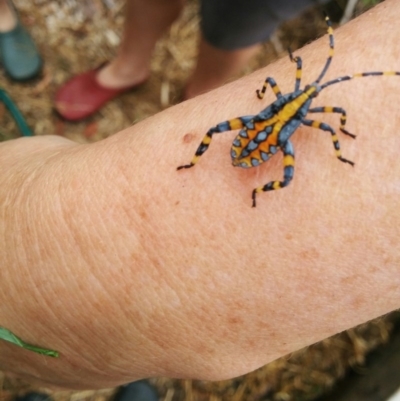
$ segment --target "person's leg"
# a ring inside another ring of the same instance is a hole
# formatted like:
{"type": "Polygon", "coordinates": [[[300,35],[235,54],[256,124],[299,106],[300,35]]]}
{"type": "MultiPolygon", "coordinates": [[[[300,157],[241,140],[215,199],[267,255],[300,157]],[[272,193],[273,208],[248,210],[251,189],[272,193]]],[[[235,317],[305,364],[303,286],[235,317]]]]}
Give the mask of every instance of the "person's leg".
{"type": "Polygon", "coordinates": [[[188,99],[216,88],[222,85],[242,70],[248,62],[251,57],[256,54],[260,47],[259,44],[253,45],[245,48],[234,50],[226,50],[215,47],[202,38],[199,47],[198,61],[195,69],[185,88],[184,94],[184,98],[188,99]]]}
{"type": "Polygon", "coordinates": [[[17,19],[7,0],[0,0],[0,32],[6,32],[10,31],[15,27],[17,23],[17,19]]]}
{"type": "MultiPolygon", "coordinates": [[[[198,63],[185,89],[184,98],[190,98],[220,86],[240,72],[259,48],[258,44],[268,39],[273,31],[278,27],[280,23],[297,15],[317,1],[313,0],[282,0],[278,2],[274,0],[201,0],[201,22],[202,38],[199,48],[198,63]]],[[[327,0],[319,0],[323,2],[327,0]]]]}
{"type": "Polygon", "coordinates": [[[177,17],[182,9],[183,0],[127,0],[125,26],[122,41],[117,56],[98,73],[98,81],[102,86],[116,88],[127,87],[143,81],[150,75],[150,59],[156,42],[177,17]]]}
{"type": "Polygon", "coordinates": [[[127,0],[125,27],[121,44],[117,56],[104,66],[75,76],[62,86],[55,94],[55,107],[58,113],[64,118],[71,121],[77,121],[89,117],[111,100],[125,92],[138,86],[146,80],[150,74],[150,60],[155,44],[160,37],[176,18],[181,11],[183,0],[127,0]]]}

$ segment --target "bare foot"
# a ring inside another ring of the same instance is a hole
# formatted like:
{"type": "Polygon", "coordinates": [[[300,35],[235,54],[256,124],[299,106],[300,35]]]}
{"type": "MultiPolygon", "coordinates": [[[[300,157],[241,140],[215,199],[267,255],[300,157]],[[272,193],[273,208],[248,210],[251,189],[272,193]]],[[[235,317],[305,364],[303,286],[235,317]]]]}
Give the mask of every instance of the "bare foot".
{"type": "Polygon", "coordinates": [[[17,18],[14,12],[14,11],[6,0],[0,0],[0,32],[7,32],[12,30],[17,24],[17,18]]]}
{"type": "Polygon", "coordinates": [[[134,67],[123,65],[116,60],[113,60],[102,68],[97,75],[97,80],[99,84],[103,87],[115,89],[124,88],[132,86],[139,84],[147,80],[150,74],[149,69],[135,69],[134,67]]]}

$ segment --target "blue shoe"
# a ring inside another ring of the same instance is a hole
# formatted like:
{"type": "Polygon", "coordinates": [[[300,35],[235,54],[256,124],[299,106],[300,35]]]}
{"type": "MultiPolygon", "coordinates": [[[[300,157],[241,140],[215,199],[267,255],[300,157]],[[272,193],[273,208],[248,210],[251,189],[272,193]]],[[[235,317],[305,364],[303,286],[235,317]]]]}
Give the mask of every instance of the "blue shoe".
{"type": "Polygon", "coordinates": [[[148,382],[145,380],[141,380],[139,381],[133,382],[126,385],[120,387],[115,396],[113,401],[158,401],[159,399],[156,389],[148,382]]]}
{"type": "Polygon", "coordinates": [[[42,66],[42,61],[35,44],[32,38],[26,29],[23,27],[18,19],[16,11],[17,24],[11,31],[5,32],[0,32],[0,59],[7,74],[13,79],[17,81],[24,81],[35,77],[41,72],[42,66]]]}
{"type": "Polygon", "coordinates": [[[27,393],[27,394],[21,397],[18,397],[14,400],[17,401],[53,401],[53,399],[49,396],[47,394],[35,392],[30,392],[32,393],[27,393]]]}

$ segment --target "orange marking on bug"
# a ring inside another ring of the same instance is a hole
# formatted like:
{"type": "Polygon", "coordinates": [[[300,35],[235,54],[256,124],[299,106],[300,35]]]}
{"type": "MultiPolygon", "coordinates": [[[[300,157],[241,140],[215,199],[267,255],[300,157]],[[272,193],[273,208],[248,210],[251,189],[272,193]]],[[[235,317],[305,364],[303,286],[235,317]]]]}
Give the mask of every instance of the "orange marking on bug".
{"type": "Polygon", "coordinates": [[[262,121],[258,122],[255,123],[255,130],[251,132],[254,132],[254,136],[259,132],[264,130],[267,127],[275,123],[278,119],[278,115],[275,115],[274,117],[267,120],[262,121]]]}

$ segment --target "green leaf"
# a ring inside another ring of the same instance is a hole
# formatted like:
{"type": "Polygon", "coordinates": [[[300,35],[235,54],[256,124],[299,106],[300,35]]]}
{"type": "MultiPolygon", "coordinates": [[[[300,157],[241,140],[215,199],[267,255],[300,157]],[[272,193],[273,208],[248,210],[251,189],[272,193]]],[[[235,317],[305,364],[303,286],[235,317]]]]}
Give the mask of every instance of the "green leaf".
{"type": "Polygon", "coordinates": [[[58,356],[59,358],[59,354],[57,351],[41,348],[27,343],[23,341],[18,337],[10,331],[2,327],[0,327],[0,339],[10,342],[18,346],[23,348],[37,353],[43,355],[57,358],[58,356]]]}

